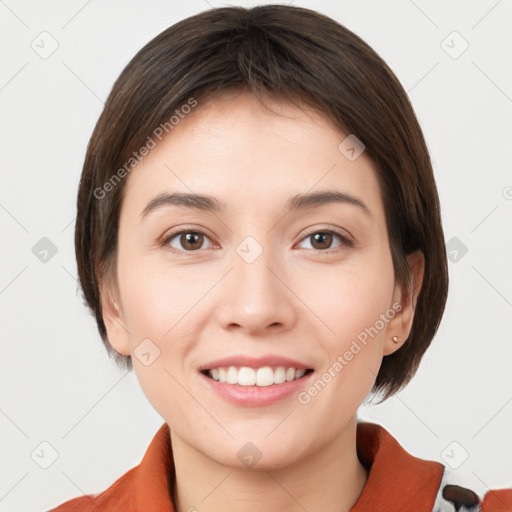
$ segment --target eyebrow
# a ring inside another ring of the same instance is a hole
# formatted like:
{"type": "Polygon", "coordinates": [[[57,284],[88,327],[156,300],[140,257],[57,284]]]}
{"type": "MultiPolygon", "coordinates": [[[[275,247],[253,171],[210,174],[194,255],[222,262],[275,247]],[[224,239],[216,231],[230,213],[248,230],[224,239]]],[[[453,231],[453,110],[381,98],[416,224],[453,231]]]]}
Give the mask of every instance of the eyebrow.
{"type": "MultiPolygon", "coordinates": [[[[212,196],[189,193],[163,193],[148,202],[148,203],[141,213],[141,217],[146,217],[149,213],[165,206],[176,206],[205,211],[216,212],[221,212],[227,208],[226,203],[212,196]]],[[[349,194],[337,191],[319,191],[319,192],[300,194],[291,197],[287,202],[285,208],[285,212],[298,211],[334,203],[350,204],[358,207],[365,212],[368,216],[373,216],[367,205],[361,200],[349,194]]]]}

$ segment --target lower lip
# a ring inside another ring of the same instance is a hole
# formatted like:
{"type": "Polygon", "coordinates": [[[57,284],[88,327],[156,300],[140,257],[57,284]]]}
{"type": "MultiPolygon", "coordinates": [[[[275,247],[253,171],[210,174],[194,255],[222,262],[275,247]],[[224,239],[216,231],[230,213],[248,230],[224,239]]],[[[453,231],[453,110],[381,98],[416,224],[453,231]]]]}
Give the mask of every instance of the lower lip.
{"type": "Polygon", "coordinates": [[[295,393],[308,384],[314,372],[311,372],[296,380],[280,384],[276,384],[269,386],[245,386],[234,384],[221,383],[200,373],[200,376],[209,387],[216,393],[223,398],[238,405],[247,406],[264,406],[273,404],[295,393]]]}

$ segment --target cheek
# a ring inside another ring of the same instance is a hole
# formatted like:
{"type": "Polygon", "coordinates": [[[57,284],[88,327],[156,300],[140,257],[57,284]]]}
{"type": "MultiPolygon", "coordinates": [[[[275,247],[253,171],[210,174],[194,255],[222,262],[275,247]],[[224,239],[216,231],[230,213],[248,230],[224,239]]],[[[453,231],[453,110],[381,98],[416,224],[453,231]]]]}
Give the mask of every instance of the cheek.
{"type": "Polygon", "coordinates": [[[145,261],[126,261],[125,265],[120,268],[121,295],[123,299],[123,309],[127,325],[131,333],[163,341],[175,337],[174,332],[180,331],[187,323],[187,315],[208,289],[207,285],[201,273],[185,267],[177,267],[169,268],[161,263],[153,265],[150,258],[145,261]]]}
{"type": "Polygon", "coordinates": [[[210,289],[202,274],[185,267],[170,268],[163,264],[155,265],[149,261],[127,261],[119,265],[124,317],[130,336],[133,366],[141,388],[148,400],[161,415],[168,418],[179,412],[176,416],[184,420],[190,398],[184,391],[182,386],[188,388],[184,368],[188,355],[193,348],[198,337],[192,332],[201,328],[198,315],[201,311],[199,300],[210,289]],[[149,352],[150,364],[146,364],[140,355],[149,352]]]}
{"type": "Polygon", "coordinates": [[[325,395],[336,394],[336,401],[345,400],[357,407],[366,396],[373,384],[382,361],[384,341],[388,335],[388,325],[395,315],[392,305],[393,294],[395,286],[391,257],[384,252],[372,262],[368,261],[345,267],[341,270],[330,272],[321,279],[315,279],[316,291],[311,298],[311,309],[317,312],[325,328],[325,332],[320,338],[324,355],[324,365],[319,373],[330,389],[325,395]],[[322,295],[318,292],[322,288],[327,291],[322,295]]]}
{"type": "Polygon", "coordinates": [[[386,261],[384,256],[376,265],[366,264],[333,272],[317,281],[316,293],[311,297],[314,308],[318,311],[325,326],[325,332],[317,338],[323,353],[323,363],[310,387],[298,396],[298,401],[313,418],[329,417],[332,422],[325,427],[327,435],[333,435],[340,424],[344,424],[355,412],[367,396],[373,385],[382,361],[384,341],[387,335],[387,326],[395,315],[392,305],[394,286],[394,275],[391,259],[386,261]],[[328,291],[322,298],[318,291],[322,286],[328,291]]]}
{"type": "Polygon", "coordinates": [[[304,296],[308,297],[307,303],[313,312],[321,320],[330,336],[323,336],[330,352],[347,349],[351,341],[356,338],[377,323],[377,330],[385,334],[387,323],[382,324],[381,315],[385,314],[391,307],[395,285],[393,268],[391,258],[383,251],[382,256],[372,258],[376,261],[368,261],[359,262],[337,268],[333,267],[323,274],[318,274],[313,278],[308,280],[310,291],[304,296]]]}

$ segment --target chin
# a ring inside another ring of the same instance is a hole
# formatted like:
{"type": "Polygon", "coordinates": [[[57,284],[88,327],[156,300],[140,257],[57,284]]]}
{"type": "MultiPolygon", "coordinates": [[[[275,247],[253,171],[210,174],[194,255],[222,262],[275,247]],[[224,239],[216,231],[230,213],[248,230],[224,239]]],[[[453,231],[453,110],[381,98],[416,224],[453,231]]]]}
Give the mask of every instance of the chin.
{"type": "MultiPolygon", "coordinates": [[[[257,431],[266,433],[255,435],[254,429],[240,430],[233,433],[234,439],[214,439],[206,446],[197,448],[205,455],[220,464],[237,469],[245,469],[257,471],[268,471],[281,469],[296,463],[307,455],[309,450],[314,448],[310,446],[310,439],[303,434],[299,437],[294,437],[292,432],[284,430],[278,436],[275,431],[268,437],[264,436],[275,428],[275,424],[270,428],[257,431]],[[212,451],[212,445],[217,448],[212,451]]],[[[295,432],[300,431],[299,427],[295,432]]]]}
{"type": "Polygon", "coordinates": [[[214,459],[216,462],[235,469],[245,469],[248,471],[274,471],[286,468],[296,463],[300,460],[300,455],[292,448],[281,449],[280,451],[276,451],[271,448],[267,447],[258,448],[253,445],[246,444],[236,449],[236,457],[227,457],[223,456],[214,459]]]}

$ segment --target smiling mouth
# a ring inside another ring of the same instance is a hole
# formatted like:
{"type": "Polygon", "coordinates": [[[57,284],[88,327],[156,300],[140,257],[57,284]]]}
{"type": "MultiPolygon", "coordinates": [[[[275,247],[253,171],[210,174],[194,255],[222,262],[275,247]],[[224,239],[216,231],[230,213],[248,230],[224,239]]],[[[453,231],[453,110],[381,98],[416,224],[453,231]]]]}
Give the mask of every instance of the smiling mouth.
{"type": "Polygon", "coordinates": [[[257,368],[253,368],[245,366],[240,367],[234,366],[225,366],[204,370],[200,373],[220,383],[240,385],[241,386],[258,386],[262,387],[276,385],[297,380],[313,372],[313,369],[297,369],[292,367],[276,366],[266,366],[257,368]]]}

